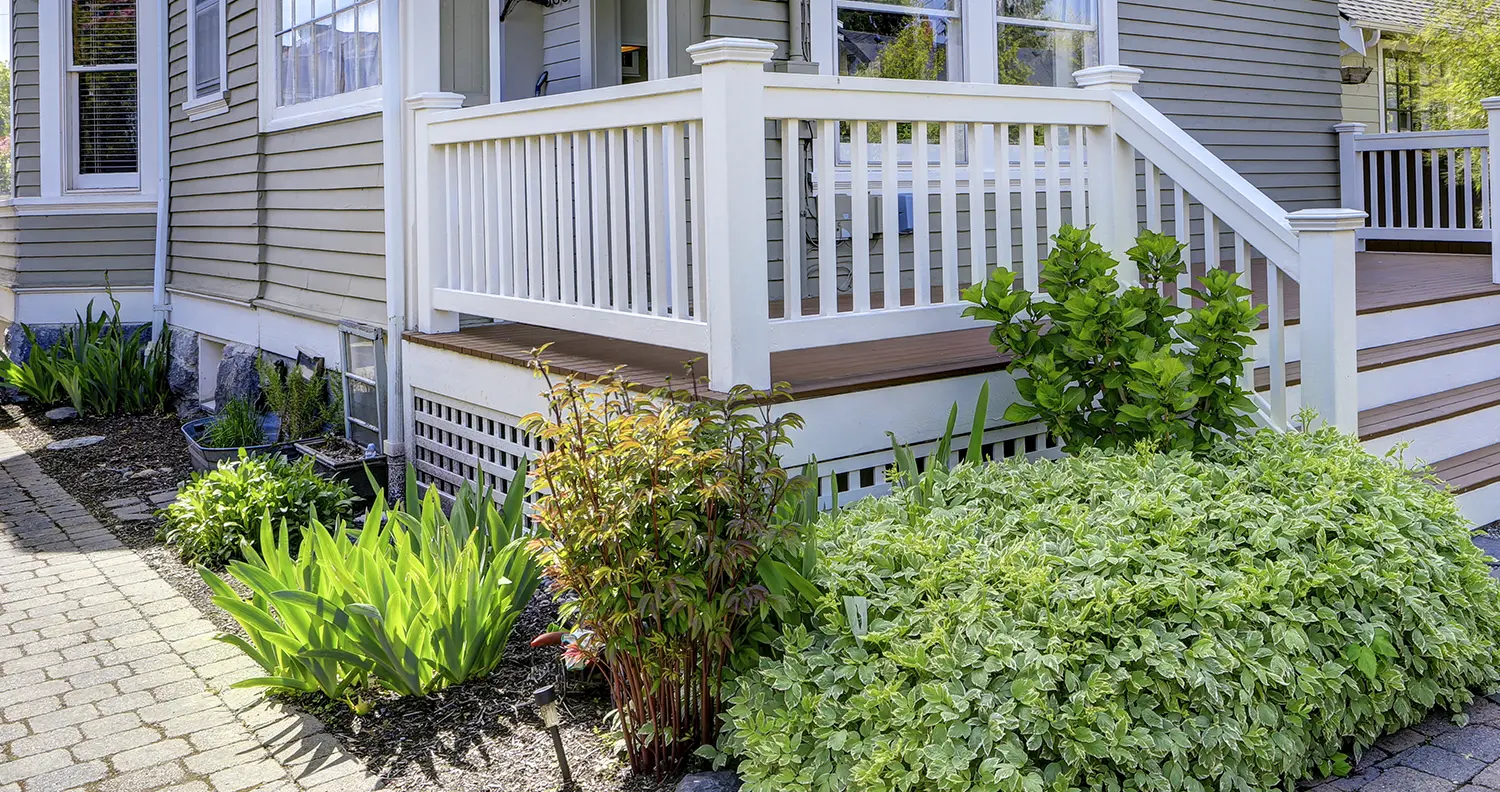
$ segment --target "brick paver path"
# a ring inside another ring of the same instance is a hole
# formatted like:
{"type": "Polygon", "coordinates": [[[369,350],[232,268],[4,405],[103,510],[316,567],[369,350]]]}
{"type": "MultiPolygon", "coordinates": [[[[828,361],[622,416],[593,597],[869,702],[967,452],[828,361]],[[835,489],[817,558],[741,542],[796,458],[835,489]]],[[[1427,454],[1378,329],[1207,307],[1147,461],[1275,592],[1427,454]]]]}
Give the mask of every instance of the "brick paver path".
{"type": "Polygon", "coordinates": [[[72,789],[124,792],[170,789],[176,792],[236,792],[240,790],[332,792],[360,792],[376,785],[359,763],[347,755],[315,719],[290,713],[253,691],[229,689],[231,683],[260,673],[254,663],[233,648],[212,640],[216,628],[140,558],[122,545],[4,434],[0,432],[0,792],[55,792],[72,789]]]}

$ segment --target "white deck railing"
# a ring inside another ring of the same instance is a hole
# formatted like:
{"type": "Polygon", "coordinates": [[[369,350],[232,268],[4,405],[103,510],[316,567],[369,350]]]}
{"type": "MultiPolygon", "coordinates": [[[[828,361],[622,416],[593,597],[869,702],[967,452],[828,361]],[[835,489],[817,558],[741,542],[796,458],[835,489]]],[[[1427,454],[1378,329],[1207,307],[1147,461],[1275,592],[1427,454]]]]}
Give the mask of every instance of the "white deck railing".
{"type": "Polygon", "coordinates": [[[1095,226],[1097,239],[1126,264],[1141,220],[1186,242],[1198,266],[1235,267],[1248,286],[1254,262],[1264,261],[1270,284],[1268,345],[1257,357],[1271,362],[1271,388],[1261,396],[1264,418],[1277,426],[1287,425],[1283,278],[1301,284],[1303,402],[1346,430],[1356,422],[1354,287],[1355,229],[1364,226],[1364,213],[1328,209],[1289,215],[1132,92],[1140,71],[1106,66],[1077,74],[1081,90],[791,75],[764,71],[774,46],[753,40],[715,40],[690,48],[702,75],[461,110],[452,94],[414,97],[418,328],[428,332],[456,331],[460,312],[707,353],[711,387],[770,386],[772,352],[930,333],[966,327],[958,291],[1004,265],[1035,289],[1049,239],[1064,223],[1095,226]]]}
{"type": "MultiPolygon", "coordinates": [[[[1340,143],[1341,192],[1343,205],[1369,212],[1368,225],[1357,232],[1362,246],[1366,240],[1494,243],[1500,240],[1500,223],[1496,222],[1495,185],[1500,166],[1492,154],[1500,134],[1500,100],[1485,100],[1491,118],[1490,129],[1367,134],[1365,124],[1351,123],[1337,125],[1340,143]]],[[[1500,244],[1495,250],[1495,280],[1500,283],[1500,244]]]]}

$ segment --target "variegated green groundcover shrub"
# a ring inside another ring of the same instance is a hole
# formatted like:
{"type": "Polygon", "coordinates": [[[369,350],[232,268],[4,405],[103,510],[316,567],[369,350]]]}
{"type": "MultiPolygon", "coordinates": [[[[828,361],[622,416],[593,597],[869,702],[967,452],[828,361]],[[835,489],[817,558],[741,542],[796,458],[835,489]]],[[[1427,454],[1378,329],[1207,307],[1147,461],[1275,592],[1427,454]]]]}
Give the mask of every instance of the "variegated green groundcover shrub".
{"type": "Polygon", "coordinates": [[[1500,593],[1451,498],[1397,465],[1368,456],[1353,439],[1326,430],[1282,435],[1265,432],[1201,455],[1087,451],[1061,461],[991,465],[938,474],[925,498],[913,488],[856,505],[822,523],[821,603],[816,631],[794,629],[784,637],[786,651],[741,678],[720,748],[739,757],[749,792],[779,791],[1244,790],[1283,788],[1303,776],[1348,770],[1348,760],[1383,734],[1423,718],[1431,708],[1457,708],[1500,679],[1500,593]],[[847,598],[868,598],[868,634],[852,635],[847,598]]]}

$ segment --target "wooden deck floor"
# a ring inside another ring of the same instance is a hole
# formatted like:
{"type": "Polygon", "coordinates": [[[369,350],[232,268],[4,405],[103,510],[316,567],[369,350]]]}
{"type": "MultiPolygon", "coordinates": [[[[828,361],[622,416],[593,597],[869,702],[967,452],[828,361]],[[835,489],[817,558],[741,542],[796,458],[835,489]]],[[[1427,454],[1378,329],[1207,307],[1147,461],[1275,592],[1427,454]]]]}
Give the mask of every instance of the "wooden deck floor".
{"type": "MultiPolygon", "coordinates": [[[[1003,369],[1005,362],[988,342],[989,328],[980,325],[971,330],[777,353],[771,359],[773,380],[790,384],[798,398],[809,398],[1003,369]]],[[[555,371],[596,377],[618,366],[626,367],[626,377],[646,389],[672,383],[686,388],[689,381],[684,365],[696,356],[687,351],[527,325],[494,324],[441,335],[407,334],[408,341],[514,365],[527,365],[532,349],[552,343],[546,357],[555,371]]],[[[1361,253],[1358,276],[1358,310],[1368,313],[1500,293],[1500,285],[1491,283],[1489,256],[1415,253],[1361,253]]],[[[1287,320],[1294,323],[1299,312],[1295,283],[1287,287],[1287,320]]],[[[1265,300],[1264,270],[1258,266],[1253,276],[1257,303],[1265,300]]],[[[701,359],[694,369],[700,376],[707,371],[701,359]]]]}

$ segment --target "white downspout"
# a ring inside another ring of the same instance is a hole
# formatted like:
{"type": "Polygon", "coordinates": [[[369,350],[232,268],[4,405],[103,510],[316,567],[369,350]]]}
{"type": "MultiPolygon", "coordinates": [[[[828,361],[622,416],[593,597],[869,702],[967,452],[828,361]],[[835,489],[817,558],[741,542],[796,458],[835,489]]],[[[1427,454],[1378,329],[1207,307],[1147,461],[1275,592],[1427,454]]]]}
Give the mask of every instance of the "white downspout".
{"type": "Polygon", "coordinates": [[[402,363],[402,339],[406,326],[406,268],[404,128],[402,41],[399,0],[385,0],[381,5],[383,158],[384,240],[387,319],[385,350],[386,358],[386,425],[384,454],[399,457],[405,453],[404,382],[402,363]]]}
{"type": "Polygon", "coordinates": [[[170,0],[160,0],[159,40],[155,48],[158,67],[158,78],[162,91],[159,102],[158,167],[156,223],[153,268],[153,292],[152,343],[161,338],[170,308],[167,303],[166,285],[169,241],[170,215],[170,137],[171,91],[169,67],[169,51],[170,0]]]}

